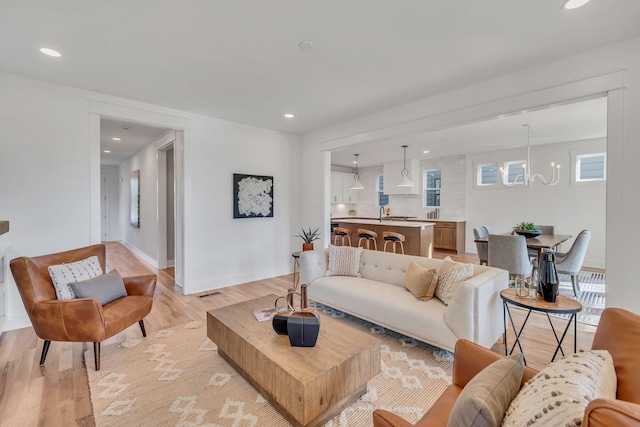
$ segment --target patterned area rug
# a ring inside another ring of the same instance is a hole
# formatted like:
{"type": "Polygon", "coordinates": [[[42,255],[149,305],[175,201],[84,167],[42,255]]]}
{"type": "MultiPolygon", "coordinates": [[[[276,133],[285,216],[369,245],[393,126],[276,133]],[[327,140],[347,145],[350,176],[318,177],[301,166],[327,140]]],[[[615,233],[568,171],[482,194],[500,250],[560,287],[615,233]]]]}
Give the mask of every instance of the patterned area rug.
{"type": "MultiPolygon", "coordinates": [[[[578,275],[578,279],[580,284],[580,290],[576,298],[573,294],[573,289],[571,283],[570,275],[559,274],[560,284],[559,294],[578,300],[583,306],[583,310],[578,315],[577,321],[597,326],[600,319],[601,314],[605,307],[605,274],[596,272],[580,271],[578,275]]],[[[560,316],[568,318],[568,315],[564,316],[560,316]]]]}
{"type": "MultiPolygon", "coordinates": [[[[160,331],[139,339],[127,339],[117,344],[104,346],[102,350],[101,370],[96,372],[89,363],[88,371],[91,399],[97,426],[139,426],[143,425],[164,426],[286,426],[290,425],[254,388],[217,354],[217,346],[206,337],[206,322],[192,322],[185,325],[160,331]]],[[[325,307],[318,307],[319,311],[345,321],[351,326],[374,335],[382,341],[382,372],[368,383],[367,393],[327,423],[326,427],[371,426],[373,409],[380,408],[395,412],[414,424],[451,382],[453,356],[449,352],[436,348],[325,307]]],[[[85,353],[85,360],[93,360],[93,355],[91,349],[85,353]]]]}

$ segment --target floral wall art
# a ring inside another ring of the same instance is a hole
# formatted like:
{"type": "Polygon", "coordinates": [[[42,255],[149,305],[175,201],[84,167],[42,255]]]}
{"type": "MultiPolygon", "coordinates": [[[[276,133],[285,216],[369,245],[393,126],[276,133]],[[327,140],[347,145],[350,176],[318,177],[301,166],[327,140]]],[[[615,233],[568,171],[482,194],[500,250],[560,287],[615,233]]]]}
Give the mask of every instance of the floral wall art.
{"type": "Polygon", "coordinates": [[[234,218],[273,217],[273,176],[266,176],[239,174],[233,174],[234,196],[234,218]]]}

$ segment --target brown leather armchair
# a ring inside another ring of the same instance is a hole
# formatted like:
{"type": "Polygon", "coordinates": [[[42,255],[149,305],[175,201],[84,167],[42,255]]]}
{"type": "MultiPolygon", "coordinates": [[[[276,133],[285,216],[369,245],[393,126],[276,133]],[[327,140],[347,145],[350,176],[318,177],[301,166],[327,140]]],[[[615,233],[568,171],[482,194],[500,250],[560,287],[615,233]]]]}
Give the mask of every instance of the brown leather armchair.
{"type": "Polygon", "coordinates": [[[40,361],[40,365],[44,364],[51,341],[84,342],[94,342],[95,369],[100,370],[100,343],[138,322],[144,336],[146,336],[143,319],[151,311],[157,276],[150,275],[122,278],[128,295],[108,303],[103,306],[95,298],[82,298],[70,300],[58,300],[48,269],[49,266],[77,261],[96,255],[105,274],[106,254],[105,244],[91,246],[59,253],[30,258],[23,256],[10,261],[10,267],[27,312],[37,335],[44,340],[44,344],[40,361]]]}
{"type": "MultiPolygon", "coordinates": [[[[606,308],[603,313],[591,349],[605,349],[609,351],[613,359],[618,381],[617,400],[595,399],[586,408],[582,426],[586,427],[611,426],[640,426],[640,383],[636,382],[640,375],[640,316],[619,308],[606,308]]],[[[374,427],[405,427],[446,426],[454,404],[465,385],[481,370],[502,356],[476,344],[465,340],[461,340],[456,343],[452,383],[434,404],[416,424],[411,424],[395,414],[379,409],[374,411],[373,416],[374,427]]],[[[523,374],[522,385],[536,374],[536,371],[525,366],[523,374]]]]}

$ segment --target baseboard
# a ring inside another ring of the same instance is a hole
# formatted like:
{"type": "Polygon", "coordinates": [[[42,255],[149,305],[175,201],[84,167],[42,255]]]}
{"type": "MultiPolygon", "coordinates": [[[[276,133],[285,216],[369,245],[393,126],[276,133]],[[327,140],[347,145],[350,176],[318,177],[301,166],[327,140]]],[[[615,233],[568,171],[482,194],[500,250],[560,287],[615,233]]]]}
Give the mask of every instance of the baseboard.
{"type": "Polygon", "coordinates": [[[0,333],[13,330],[32,326],[31,322],[27,314],[21,314],[23,315],[11,316],[7,316],[0,330],[0,333]]]}
{"type": "Polygon", "coordinates": [[[154,267],[154,268],[159,269],[159,265],[156,259],[154,259],[134,246],[127,242],[123,240],[118,241],[129,249],[136,255],[141,258],[146,262],[154,267]]]}
{"type": "Polygon", "coordinates": [[[245,283],[261,280],[284,275],[291,274],[292,270],[290,265],[286,264],[281,267],[276,267],[258,271],[251,272],[243,274],[229,276],[190,284],[187,294],[193,294],[245,283]]]}

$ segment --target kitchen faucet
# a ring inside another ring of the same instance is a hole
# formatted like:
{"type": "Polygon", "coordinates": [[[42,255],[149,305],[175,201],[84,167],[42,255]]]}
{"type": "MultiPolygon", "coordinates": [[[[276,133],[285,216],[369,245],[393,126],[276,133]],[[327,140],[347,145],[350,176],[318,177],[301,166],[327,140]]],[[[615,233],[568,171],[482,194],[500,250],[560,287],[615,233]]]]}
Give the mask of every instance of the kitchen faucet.
{"type": "Polygon", "coordinates": [[[384,205],[382,205],[380,206],[379,215],[379,221],[382,222],[382,218],[385,211],[385,209],[384,205]]]}

